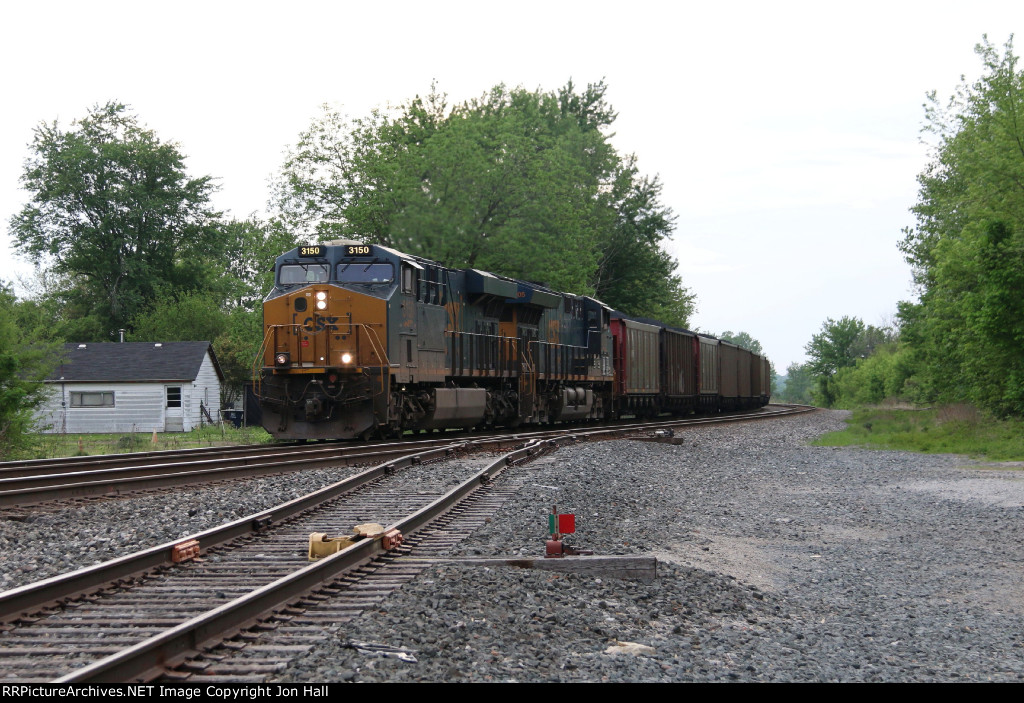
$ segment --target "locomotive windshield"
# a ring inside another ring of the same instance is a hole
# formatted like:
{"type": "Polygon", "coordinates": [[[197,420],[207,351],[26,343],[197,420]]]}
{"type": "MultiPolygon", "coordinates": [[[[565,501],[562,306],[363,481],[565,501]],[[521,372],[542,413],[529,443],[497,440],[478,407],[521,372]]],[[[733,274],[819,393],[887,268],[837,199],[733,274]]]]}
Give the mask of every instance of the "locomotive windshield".
{"type": "Polygon", "coordinates": [[[327,264],[311,263],[309,264],[285,264],[280,267],[279,276],[279,283],[282,285],[292,285],[306,283],[314,283],[327,282],[329,278],[329,268],[327,264]]]}
{"type": "Polygon", "coordinates": [[[394,278],[394,271],[392,263],[372,263],[350,262],[338,264],[336,278],[337,282],[356,283],[391,283],[394,278]]]}

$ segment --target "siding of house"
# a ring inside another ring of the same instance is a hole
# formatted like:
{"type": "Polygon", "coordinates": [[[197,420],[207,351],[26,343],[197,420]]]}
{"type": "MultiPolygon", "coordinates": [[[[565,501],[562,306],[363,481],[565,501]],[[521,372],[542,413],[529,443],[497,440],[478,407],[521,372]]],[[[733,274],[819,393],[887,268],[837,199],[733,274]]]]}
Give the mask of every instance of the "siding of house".
{"type": "Polygon", "coordinates": [[[211,358],[208,353],[203,360],[194,382],[184,388],[187,399],[185,406],[185,431],[209,422],[201,414],[200,402],[206,408],[214,422],[220,422],[220,383],[211,358]]]}
{"type": "Polygon", "coordinates": [[[167,386],[181,386],[183,428],[186,432],[207,422],[202,416],[200,404],[207,409],[214,422],[220,421],[220,382],[212,359],[208,353],[204,356],[195,380],[120,383],[101,381],[49,381],[50,393],[36,415],[36,426],[39,431],[49,433],[94,433],[165,432],[167,421],[167,386]],[[71,392],[114,392],[114,407],[72,408],[71,403],[71,392]]]}
{"type": "Polygon", "coordinates": [[[50,384],[53,388],[46,403],[37,415],[37,425],[48,425],[44,432],[57,433],[104,433],[164,431],[164,415],[165,397],[164,384],[147,383],[93,383],[67,382],[50,384]],[[89,392],[114,391],[114,408],[71,408],[71,392],[89,392]]]}

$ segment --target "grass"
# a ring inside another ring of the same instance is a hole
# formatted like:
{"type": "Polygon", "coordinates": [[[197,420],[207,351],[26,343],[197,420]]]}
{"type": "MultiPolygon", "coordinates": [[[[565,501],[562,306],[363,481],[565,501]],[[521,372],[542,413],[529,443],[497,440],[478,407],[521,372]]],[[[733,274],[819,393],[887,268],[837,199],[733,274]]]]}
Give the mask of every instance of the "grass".
{"type": "Polygon", "coordinates": [[[865,408],[854,410],[845,430],[824,435],[815,442],[816,446],[862,446],[870,448],[906,450],[927,453],[954,453],[995,461],[1024,461],[1024,420],[998,420],[985,416],[973,407],[965,405],[951,405],[937,408],[919,410],[880,408],[865,408]]]}
{"type": "Polygon", "coordinates": [[[154,436],[153,432],[141,432],[106,434],[35,434],[15,459],[36,459],[91,455],[127,453],[220,446],[230,446],[267,443],[272,441],[271,436],[260,427],[242,427],[208,425],[185,433],[158,433],[154,436]]]}

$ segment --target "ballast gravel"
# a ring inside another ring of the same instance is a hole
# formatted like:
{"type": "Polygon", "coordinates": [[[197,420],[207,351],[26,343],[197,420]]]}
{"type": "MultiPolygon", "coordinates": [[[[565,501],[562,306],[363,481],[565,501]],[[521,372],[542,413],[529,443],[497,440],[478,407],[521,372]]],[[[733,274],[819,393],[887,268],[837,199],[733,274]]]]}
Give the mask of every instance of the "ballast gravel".
{"type": "Polygon", "coordinates": [[[299,659],[279,677],[279,681],[662,681],[1019,681],[1024,676],[1024,474],[954,456],[807,446],[812,437],[843,427],[844,412],[819,412],[794,418],[684,431],[682,446],[636,442],[594,443],[563,449],[530,466],[526,486],[451,556],[542,555],[550,509],[576,514],[577,532],[569,541],[602,554],[642,554],[658,556],[658,579],[652,583],[511,568],[440,563],[384,600],[370,615],[330,632],[326,642],[299,659]],[[415,663],[352,648],[356,641],[406,650],[415,663]]]}
{"type": "MultiPolygon", "coordinates": [[[[135,551],[170,542],[262,511],[342,480],[370,468],[345,466],[247,480],[226,482],[213,486],[185,488],[57,507],[50,505],[24,519],[6,519],[0,509],[0,591],[6,590],[116,558],[135,551]]],[[[427,496],[446,492],[487,463],[477,458],[449,464],[441,462],[416,466],[404,471],[401,489],[427,496]]]]}
{"type": "Polygon", "coordinates": [[[261,511],[341,480],[366,468],[345,467],[329,470],[320,470],[225,483],[211,487],[186,487],[175,491],[162,490],[121,499],[87,502],[58,509],[48,507],[24,519],[3,519],[4,513],[0,509],[0,591],[6,590],[122,556],[127,553],[172,541],[261,511]]]}
{"type": "MultiPolygon", "coordinates": [[[[550,509],[576,514],[577,533],[566,540],[601,555],[638,554],[658,557],[658,579],[652,583],[542,571],[438,563],[348,626],[328,628],[326,640],[277,676],[282,681],[1011,681],[1024,679],[1024,478],[1019,467],[983,465],[961,457],[808,446],[810,439],[844,426],[845,412],[820,412],[785,419],[685,430],[681,446],[640,442],[605,442],[568,447],[515,471],[525,471],[523,489],[450,556],[541,556],[550,509]],[[353,649],[356,641],[407,650],[414,662],[353,649]]],[[[180,537],[266,508],[344,477],[358,469],[290,475],[90,504],[31,516],[26,521],[0,520],[0,591],[180,537]]]]}

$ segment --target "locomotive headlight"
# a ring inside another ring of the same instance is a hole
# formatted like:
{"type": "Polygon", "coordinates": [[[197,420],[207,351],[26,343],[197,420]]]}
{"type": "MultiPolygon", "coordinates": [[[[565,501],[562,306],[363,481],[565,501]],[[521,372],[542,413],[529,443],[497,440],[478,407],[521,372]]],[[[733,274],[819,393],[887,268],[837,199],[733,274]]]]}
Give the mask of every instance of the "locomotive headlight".
{"type": "Polygon", "coordinates": [[[316,307],[318,310],[322,310],[326,309],[327,305],[327,302],[322,300],[318,300],[316,303],[316,307]]]}
{"type": "Polygon", "coordinates": [[[315,293],[316,301],[316,307],[318,310],[322,310],[326,309],[327,305],[327,291],[319,291],[315,293]]]}
{"type": "Polygon", "coordinates": [[[316,298],[318,301],[322,301],[326,300],[328,294],[324,291],[318,291],[316,294],[316,298]]]}
{"type": "Polygon", "coordinates": [[[275,362],[277,366],[284,366],[288,364],[290,359],[290,354],[286,352],[280,352],[275,355],[275,362]]]}
{"type": "Polygon", "coordinates": [[[351,363],[353,358],[351,353],[346,352],[342,354],[341,359],[342,363],[347,364],[351,363]]]}

